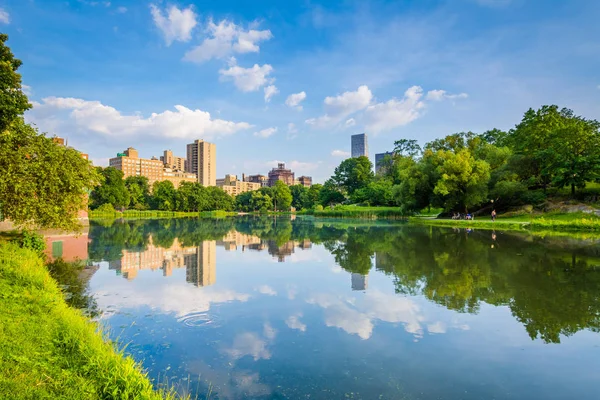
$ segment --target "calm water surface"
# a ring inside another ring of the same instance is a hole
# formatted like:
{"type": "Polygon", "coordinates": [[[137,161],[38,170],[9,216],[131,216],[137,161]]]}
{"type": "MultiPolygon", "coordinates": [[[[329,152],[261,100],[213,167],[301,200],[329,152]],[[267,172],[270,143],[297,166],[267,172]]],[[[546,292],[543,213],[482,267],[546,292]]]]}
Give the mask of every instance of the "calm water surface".
{"type": "Polygon", "coordinates": [[[88,257],[99,268],[88,283],[103,322],[120,343],[128,343],[127,352],[142,363],[152,378],[176,384],[180,390],[200,399],[600,399],[600,241],[553,238],[542,239],[501,232],[442,229],[401,224],[278,218],[237,218],[220,220],[156,220],[92,224],[89,234],[88,257]]]}

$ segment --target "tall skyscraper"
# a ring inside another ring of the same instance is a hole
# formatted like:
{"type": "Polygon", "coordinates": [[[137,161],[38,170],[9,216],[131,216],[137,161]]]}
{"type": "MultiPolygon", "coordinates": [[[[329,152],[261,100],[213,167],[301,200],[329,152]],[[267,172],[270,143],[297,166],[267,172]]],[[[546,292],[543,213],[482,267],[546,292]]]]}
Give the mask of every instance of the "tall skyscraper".
{"type": "Polygon", "coordinates": [[[216,186],[216,145],[202,140],[197,140],[192,143],[187,145],[187,172],[193,173],[197,174],[198,182],[204,186],[216,186]]]}
{"type": "Polygon", "coordinates": [[[205,241],[200,244],[196,251],[196,254],[186,255],[184,259],[186,267],[186,281],[200,287],[209,286],[215,283],[216,279],[216,241],[205,241]]]}
{"type": "Polygon", "coordinates": [[[392,157],[394,153],[390,152],[387,152],[383,153],[375,154],[375,170],[376,174],[380,172],[381,168],[383,167],[382,162],[384,161],[386,156],[388,156],[392,157]]]}
{"type": "Polygon", "coordinates": [[[364,156],[368,157],[368,148],[367,135],[364,133],[351,136],[351,155],[353,158],[356,157],[364,156]]]}

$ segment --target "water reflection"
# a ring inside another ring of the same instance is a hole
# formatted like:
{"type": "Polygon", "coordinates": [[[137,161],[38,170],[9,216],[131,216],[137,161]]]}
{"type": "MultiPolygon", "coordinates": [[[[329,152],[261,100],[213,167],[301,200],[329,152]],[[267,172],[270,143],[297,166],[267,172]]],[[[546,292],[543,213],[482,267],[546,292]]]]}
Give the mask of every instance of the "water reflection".
{"type": "Polygon", "coordinates": [[[130,352],[140,355],[153,377],[168,368],[171,380],[187,377],[195,382],[194,396],[216,398],[433,398],[563,398],[567,395],[585,399],[597,391],[592,364],[600,354],[600,241],[596,239],[577,240],[553,237],[541,238],[502,232],[442,229],[384,223],[248,217],[219,220],[157,220],[117,222],[91,225],[89,255],[95,264],[108,266],[99,270],[91,284],[106,323],[121,329],[114,335],[132,342],[130,352]]]}

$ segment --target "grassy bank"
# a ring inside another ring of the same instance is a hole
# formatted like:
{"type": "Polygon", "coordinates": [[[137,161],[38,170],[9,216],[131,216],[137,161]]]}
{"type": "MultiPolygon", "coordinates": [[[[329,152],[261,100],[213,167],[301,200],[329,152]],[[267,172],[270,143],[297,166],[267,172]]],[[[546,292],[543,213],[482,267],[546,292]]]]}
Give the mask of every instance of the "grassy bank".
{"type": "Polygon", "coordinates": [[[146,218],[150,219],[165,218],[198,217],[201,213],[197,212],[178,212],[168,211],[148,210],[144,211],[130,210],[126,210],[122,212],[117,211],[113,212],[104,212],[91,210],[93,211],[89,211],[89,219],[114,219],[118,218],[135,219],[142,219],[146,218]]]}
{"type": "Polygon", "coordinates": [[[534,231],[581,232],[600,233],[600,217],[593,214],[583,213],[547,213],[543,214],[533,214],[505,217],[499,216],[495,223],[488,218],[482,218],[471,221],[462,220],[440,219],[410,218],[410,222],[429,225],[451,227],[466,227],[486,229],[520,230],[525,229],[534,231]]]}
{"type": "Polygon", "coordinates": [[[325,209],[321,211],[313,210],[303,212],[303,214],[310,215],[317,217],[344,218],[373,219],[403,219],[407,217],[402,213],[398,207],[371,207],[349,206],[338,206],[333,209],[325,209]]]}
{"type": "Polygon", "coordinates": [[[40,257],[31,250],[24,250],[11,243],[0,244],[0,304],[2,311],[0,315],[0,399],[171,399],[175,396],[154,391],[151,383],[134,360],[117,351],[97,330],[97,326],[85,318],[78,310],[71,308],[66,304],[56,283],[50,276],[40,257]]]}

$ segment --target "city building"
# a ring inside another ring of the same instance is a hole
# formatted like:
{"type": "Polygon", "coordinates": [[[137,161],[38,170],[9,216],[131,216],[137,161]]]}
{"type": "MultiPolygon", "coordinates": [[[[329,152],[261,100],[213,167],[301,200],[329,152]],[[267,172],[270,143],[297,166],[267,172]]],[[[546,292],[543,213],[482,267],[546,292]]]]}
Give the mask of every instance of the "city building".
{"type": "Polygon", "coordinates": [[[174,156],[172,150],[165,150],[163,154],[160,158],[166,168],[171,169],[177,171],[185,171],[186,169],[185,164],[186,166],[186,159],[182,157],[174,156]]]}
{"type": "Polygon", "coordinates": [[[382,166],[381,164],[387,155],[388,156],[392,157],[394,153],[390,152],[387,152],[383,153],[375,154],[375,170],[376,174],[379,173],[382,166]]]}
{"type": "Polygon", "coordinates": [[[368,148],[367,135],[364,133],[360,134],[356,134],[351,136],[351,157],[357,157],[364,156],[368,157],[368,148]]]}
{"type": "Polygon", "coordinates": [[[142,176],[147,177],[151,188],[154,182],[165,180],[164,179],[164,163],[154,157],[151,159],[146,159],[140,158],[137,150],[131,147],[130,147],[122,153],[118,153],[117,157],[109,159],[109,166],[122,171],[125,179],[130,176],[142,176]]]}
{"type": "Polygon", "coordinates": [[[238,180],[236,175],[227,174],[224,179],[218,179],[216,182],[216,186],[221,188],[231,196],[236,196],[239,194],[250,191],[257,190],[261,188],[261,184],[259,183],[250,182],[242,181],[238,180]]]}
{"type": "Polygon", "coordinates": [[[216,186],[216,145],[202,140],[196,140],[192,143],[187,145],[187,165],[186,172],[197,174],[197,181],[204,186],[216,186]]]}
{"type": "Polygon", "coordinates": [[[261,187],[265,187],[269,186],[269,179],[267,176],[258,174],[259,175],[251,175],[247,176],[244,174],[242,174],[242,180],[245,182],[250,182],[257,183],[261,184],[261,187]]]}
{"type": "Polygon", "coordinates": [[[273,168],[268,174],[269,179],[268,180],[268,186],[274,187],[277,181],[282,181],[289,186],[294,185],[294,173],[290,169],[286,169],[284,163],[279,163],[277,168],[273,168]]]}
{"type": "Polygon", "coordinates": [[[301,185],[305,187],[310,187],[312,184],[312,178],[307,176],[302,176],[297,179],[295,184],[297,184],[301,185]]]}
{"type": "Polygon", "coordinates": [[[163,173],[163,180],[168,180],[172,182],[177,189],[181,182],[189,182],[193,183],[197,182],[197,178],[195,174],[186,172],[182,170],[176,170],[169,168],[164,168],[163,173]]]}

